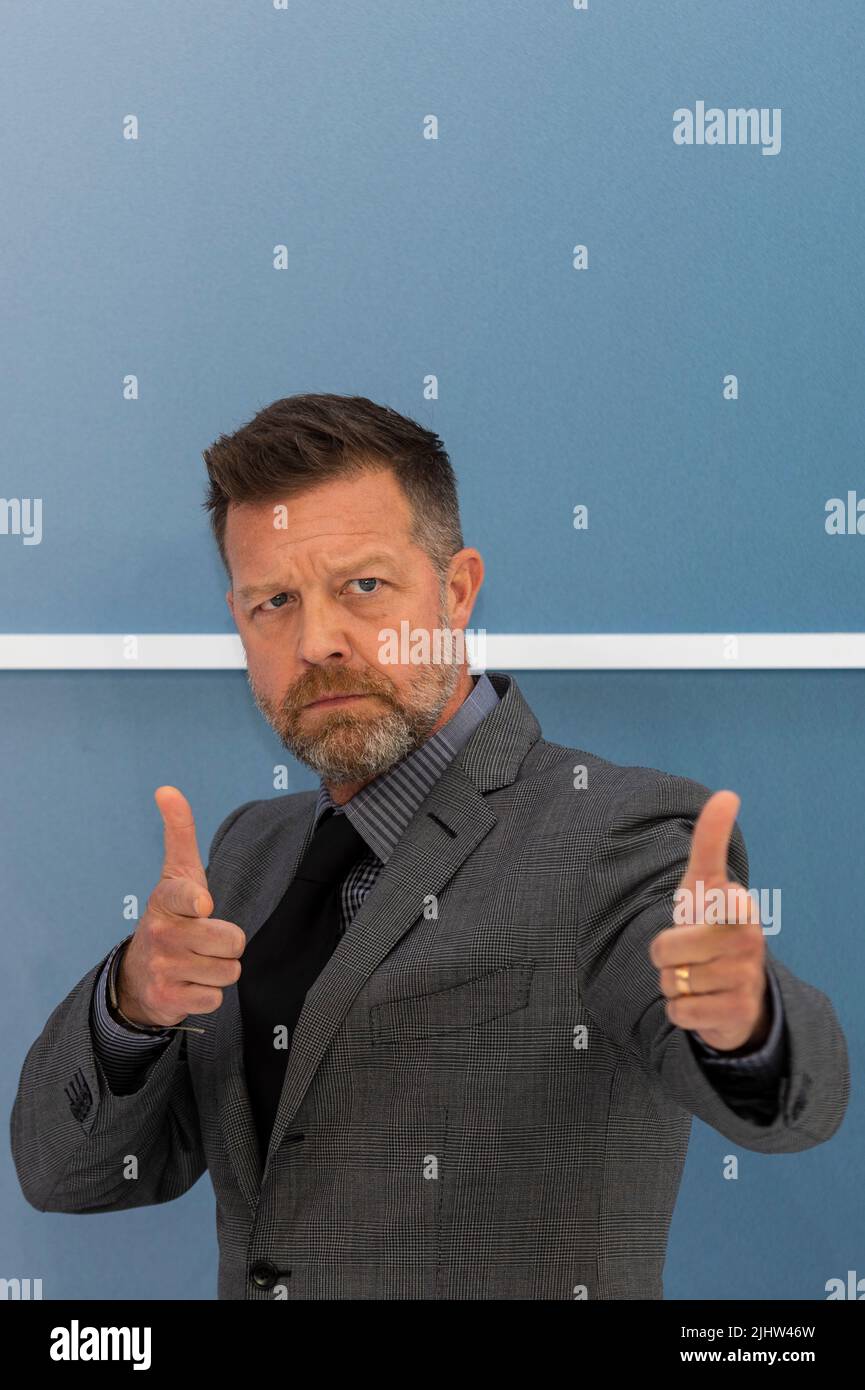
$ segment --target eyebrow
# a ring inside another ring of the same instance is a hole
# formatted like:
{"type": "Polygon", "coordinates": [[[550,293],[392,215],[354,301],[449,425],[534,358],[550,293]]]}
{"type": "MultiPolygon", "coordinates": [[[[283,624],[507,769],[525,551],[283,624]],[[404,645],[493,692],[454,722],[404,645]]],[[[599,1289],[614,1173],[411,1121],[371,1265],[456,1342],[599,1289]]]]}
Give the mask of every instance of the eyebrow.
{"type": "MultiPolygon", "coordinates": [[[[384,552],[364,553],[357,558],[338,563],[333,572],[338,575],[364,569],[368,566],[383,564],[391,566],[395,563],[394,555],[384,552]]],[[[268,596],[280,592],[285,583],[283,579],[278,578],[271,581],[256,585],[243,586],[236,591],[239,598],[246,601],[262,596],[268,596]]]]}

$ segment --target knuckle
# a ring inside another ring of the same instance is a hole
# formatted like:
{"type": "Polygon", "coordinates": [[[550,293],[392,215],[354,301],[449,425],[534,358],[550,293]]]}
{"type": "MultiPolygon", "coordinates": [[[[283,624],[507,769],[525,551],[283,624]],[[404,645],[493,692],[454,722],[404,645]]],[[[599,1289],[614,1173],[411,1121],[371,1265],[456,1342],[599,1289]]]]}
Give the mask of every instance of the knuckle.
{"type": "Polygon", "coordinates": [[[147,900],[146,907],[146,915],[152,918],[156,918],[160,914],[165,911],[164,894],[164,889],[161,883],[152,890],[147,900]]]}
{"type": "Polygon", "coordinates": [[[169,1006],[169,988],[167,982],[161,977],[150,978],[148,983],[147,990],[149,997],[148,1001],[155,1009],[163,1009],[169,1006]]]}
{"type": "Polygon", "coordinates": [[[217,921],[211,924],[208,929],[208,954],[221,959],[230,958],[233,945],[233,936],[226,928],[224,924],[217,921]]]}
{"type": "Polygon", "coordinates": [[[166,937],[169,925],[164,916],[153,916],[148,921],[148,931],[151,943],[162,945],[166,937]]]}
{"type": "Polygon", "coordinates": [[[160,954],[155,953],[151,955],[149,966],[149,970],[151,981],[155,985],[159,986],[163,985],[167,977],[168,963],[167,958],[160,954]]]}
{"type": "Polygon", "coordinates": [[[215,954],[218,947],[229,958],[239,957],[245,948],[246,938],[242,930],[231,923],[215,922],[212,928],[211,942],[215,954]]]}
{"type": "Polygon", "coordinates": [[[218,925],[206,918],[202,918],[195,925],[193,939],[205,955],[212,955],[216,953],[219,939],[219,932],[218,925]]]}

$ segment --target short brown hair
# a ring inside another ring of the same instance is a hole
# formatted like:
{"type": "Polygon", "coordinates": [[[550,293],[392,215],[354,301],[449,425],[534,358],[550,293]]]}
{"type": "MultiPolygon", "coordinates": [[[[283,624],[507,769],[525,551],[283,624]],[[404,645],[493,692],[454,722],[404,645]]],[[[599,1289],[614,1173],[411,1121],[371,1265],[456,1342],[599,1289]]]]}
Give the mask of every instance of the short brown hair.
{"type": "Polygon", "coordinates": [[[203,454],[209,477],[209,489],[203,506],[209,511],[212,529],[226,571],[231,578],[225,547],[225,532],[229,504],[261,501],[290,496],[338,477],[386,468],[393,472],[408,500],[412,514],[412,540],[428,554],[442,582],[451,556],[463,547],[456,481],[449,457],[439,436],[407,417],[363,397],[328,394],[302,394],[279,399],[263,409],[231,435],[221,435],[203,454]]]}

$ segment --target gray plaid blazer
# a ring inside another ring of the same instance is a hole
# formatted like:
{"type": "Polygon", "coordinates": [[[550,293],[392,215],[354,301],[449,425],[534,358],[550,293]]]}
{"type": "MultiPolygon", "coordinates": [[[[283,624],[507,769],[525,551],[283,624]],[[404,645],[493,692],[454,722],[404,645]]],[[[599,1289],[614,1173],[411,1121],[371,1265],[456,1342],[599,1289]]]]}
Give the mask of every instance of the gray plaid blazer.
{"type": "MultiPolygon", "coordinates": [[[[803,1151],[830,1138],[840,1126],[850,1092],[846,1041],[830,1000],[767,953],[783,1004],[790,1060],[772,1119],[763,1124],[729,1107],[700,1065],[688,1033],[669,1023],[647,945],[672,919],[672,896],[688,859],[693,822],[710,791],[698,783],[649,768],[622,766],[544,739],[514,680],[431,790],[307,998],[294,1035],[269,1153],[260,1164],[242,1066],[241,1023],[236,986],[226,989],[220,1010],[188,1020],[205,1031],[176,1034],[132,1095],[112,1095],[93,1051],[88,1012],[100,961],[58,1006],[26,1056],[11,1119],[12,1150],[22,1191],[38,1210],[81,1213],[121,1210],[175,1200],[208,1169],[216,1198],[220,1299],[662,1299],[662,1268],[694,1114],[741,1147],[764,1153],[803,1151]],[[575,765],[586,766],[588,787],[574,789],[575,765]],[[128,1154],[138,1158],[138,1178],[123,1176],[128,1154]]],[[[309,840],[316,793],[312,791],[246,803],[223,820],[212,841],[207,872],[216,916],[237,922],[250,937],[273,912],[309,840]]],[[[738,826],[731,846],[730,875],[747,886],[747,856],[738,826]]]]}

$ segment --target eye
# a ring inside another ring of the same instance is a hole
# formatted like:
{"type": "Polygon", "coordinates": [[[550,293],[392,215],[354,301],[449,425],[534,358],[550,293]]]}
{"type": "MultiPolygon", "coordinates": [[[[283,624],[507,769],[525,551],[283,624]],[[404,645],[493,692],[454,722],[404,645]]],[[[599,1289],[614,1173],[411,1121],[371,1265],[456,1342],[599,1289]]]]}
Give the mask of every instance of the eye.
{"type": "Polygon", "coordinates": [[[282,592],[267,600],[258,606],[260,611],[268,612],[273,611],[277,608],[284,606],[288,597],[286,593],[282,592]],[[276,608],[269,608],[267,604],[274,604],[276,608]]]}
{"type": "MultiPolygon", "coordinates": [[[[258,605],[255,611],[262,613],[274,612],[287,604],[289,597],[285,592],[281,592],[258,605]]],[[[349,580],[348,584],[356,583],[362,586],[383,585],[387,582],[375,577],[365,577],[349,580]]],[[[379,593],[381,589],[363,588],[361,592],[373,595],[379,593]]]]}
{"type": "MultiPolygon", "coordinates": [[[[357,583],[361,585],[384,584],[384,581],[375,577],[370,577],[366,578],[359,578],[348,581],[349,584],[353,583],[357,583]]],[[[380,591],[368,589],[365,589],[361,592],[368,593],[375,593],[380,591]]]]}

